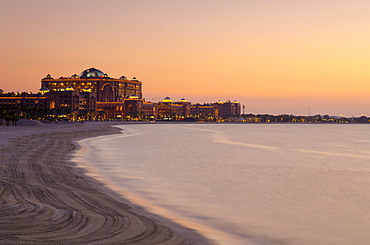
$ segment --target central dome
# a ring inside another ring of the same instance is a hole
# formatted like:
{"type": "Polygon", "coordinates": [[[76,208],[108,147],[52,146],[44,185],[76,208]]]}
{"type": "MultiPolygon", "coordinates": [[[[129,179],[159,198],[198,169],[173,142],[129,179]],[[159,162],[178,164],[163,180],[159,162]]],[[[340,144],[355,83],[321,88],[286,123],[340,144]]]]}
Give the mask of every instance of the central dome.
{"type": "Polygon", "coordinates": [[[82,79],[90,79],[88,78],[94,79],[107,76],[105,73],[98,69],[94,68],[90,68],[85,70],[81,73],[80,73],[79,77],[82,79]]]}

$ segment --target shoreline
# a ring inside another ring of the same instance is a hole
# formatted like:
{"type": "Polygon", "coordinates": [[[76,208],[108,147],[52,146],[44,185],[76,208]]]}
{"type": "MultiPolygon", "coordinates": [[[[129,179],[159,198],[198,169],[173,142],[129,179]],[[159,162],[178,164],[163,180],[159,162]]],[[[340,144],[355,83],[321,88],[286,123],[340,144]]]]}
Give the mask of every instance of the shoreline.
{"type": "Polygon", "coordinates": [[[0,144],[1,160],[0,171],[0,242],[10,244],[48,244],[52,243],[83,244],[212,244],[208,240],[192,230],[181,226],[171,221],[147,212],[142,208],[130,202],[97,180],[85,174],[89,170],[80,167],[72,161],[72,153],[80,147],[77,141],[82,139],[120,133],[120,129],[114,127],[115,123],[95,123],[86,123],[8,127],[0,126],[1,139],[0,144]]]}

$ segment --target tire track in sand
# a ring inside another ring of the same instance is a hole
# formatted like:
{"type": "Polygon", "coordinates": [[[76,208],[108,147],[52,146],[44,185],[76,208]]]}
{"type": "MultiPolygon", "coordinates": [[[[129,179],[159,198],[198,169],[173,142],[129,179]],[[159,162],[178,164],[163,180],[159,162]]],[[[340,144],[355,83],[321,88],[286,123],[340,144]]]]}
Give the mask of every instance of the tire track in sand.
{"type": "Polygon", "coordinates": [[[9,144],[0,148],[0,243],[5,244],[196,244],[181,237],[177,233],[153,220],[134,213],[130,207],[93,188],[86,178],[82,178],[63,162],[64,157],[76,147],[71,143],[73,139],[116,133],[118,129],[105,126],[98,129],[83,129],[79,128],[71,132],[56,132],[36,134],[12,139],[9,144]]]}

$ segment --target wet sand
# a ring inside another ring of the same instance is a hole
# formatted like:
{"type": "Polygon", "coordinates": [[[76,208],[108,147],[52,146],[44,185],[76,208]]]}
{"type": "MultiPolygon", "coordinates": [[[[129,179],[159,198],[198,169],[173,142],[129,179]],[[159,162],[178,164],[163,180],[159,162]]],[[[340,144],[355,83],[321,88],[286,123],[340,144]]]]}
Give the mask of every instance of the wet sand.
{"type": "Polygon", "coordinates": [[[76,140],[101,135],[116,134],[120,132],[119,128],[112,127],[110,123],[73,123],[44,125],[35,122],[29,123],[25,122],[17,127],[0,126],[0,244],[7,244],[211,244],[195,232],[168,221],[147,213],[139,208],[133,208],[129,202],[97,181],[83,175],[83,170],[72,166],[68,158],[69,154],[76,148],[76,140]]]}

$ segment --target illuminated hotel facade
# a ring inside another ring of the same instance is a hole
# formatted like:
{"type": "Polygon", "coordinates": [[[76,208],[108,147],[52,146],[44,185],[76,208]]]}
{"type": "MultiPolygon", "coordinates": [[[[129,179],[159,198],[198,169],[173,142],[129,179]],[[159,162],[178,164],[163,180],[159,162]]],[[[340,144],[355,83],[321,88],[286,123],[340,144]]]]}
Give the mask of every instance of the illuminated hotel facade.
{"type": "Polygon", "coordinates": [[[61,108],[74,111],[85,110],[92,111],[93,116],[102,119],[120,119],[124,118],[125,114],[130,114],[134,115],[140,112],[142,101],[142,82],[135,78],[129,80],[124,76],[117,78],[113,78],[100,70],[93,67],[81,72],[79,75],[75,74],[69,77],[60,77],[56,80],[49,74],[44,77],[41,81],[41,88],[40,92],[46,92],[45,94],[48,99],[48,109],[61,108]],[[72,105],[78,103],[78,107],[72,105]],[[61,93],[65,95],[60,98],[61,93]],[[82,98],[77,101],[77,98],[82,98]]]}
{"type": "Polygon", "coordinates": [[[51,91],[68,91],[89,92],[96,93],[97,98],[97,102],[122,102],[130,97],[134,96],[142,100],[142,82],[135,78],[128,80],[124,75],[119,78],[112,78],[102,71],[95,68],[89,68],[80,73],[80,75],[75,74],[69,77],[62,77],[55,79],[49,74],[41,80],[41,87],[49,89],[51,91]]]}
{"type": "Polygon", "coordinates": [[[130,80],[123,76],[119,78],[113,78],[100,70],[93,67],[81,72],[79,75],[75,74],[71,76],[54,78],[49,74],[44,77],[41,81],[41,88],[38,94],[30,94],[26,93],[18,94],[0,92],[0,105],[12,105],[18,107],[35,108],[33,107],[41,108],[67,115],[67,118],[71,120],[133,120],[131,119],[146,120],[150,119],[159,120],[183,120],[188,117],[205,120],[210,120],[222,117],[240,116],[240,104],[237,102],[221,102],[202,104],[193,104],[185,99],[177,101],[173,101],[168,96],[159,102],[144,101],[142,93],[142,82],[134,77],[130,80]],[[82,114],[86,115],[83,117],[75,116],[82,114]]]}

